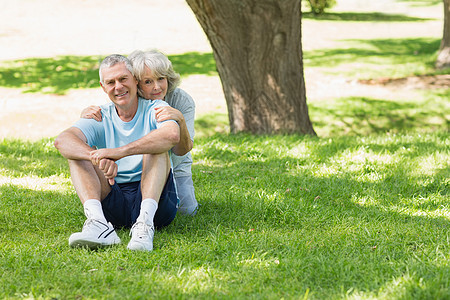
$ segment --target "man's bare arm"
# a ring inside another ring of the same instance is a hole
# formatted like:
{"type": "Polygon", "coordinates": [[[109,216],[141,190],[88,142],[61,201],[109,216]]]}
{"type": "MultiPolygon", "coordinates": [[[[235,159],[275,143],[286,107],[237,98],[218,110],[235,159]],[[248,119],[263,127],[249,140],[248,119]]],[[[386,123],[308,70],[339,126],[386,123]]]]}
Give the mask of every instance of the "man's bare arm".
{"type": "Polygon", "coordinates": [[[139,139],[126,145],[117,148],[109,149],[103,149],[95,150],[90,153],[90,158],[93,163],[96,164],[103,158],[108,158],[116,161],[124,157],[133,155],[144,154],[160,154],[168,151],[180,141],[180,128],[176,122],[166,122],[158,129],[151,131],[150,133],[139,139]]]}
{"type": "Polygon", "coordinates": [[[87,141],[85,136],[80,129],[74,127],[70,127],[58,135],[58,136],[55,140],[54,145],[59,151],[66,159],[79,160],[90,160],[90,153],[93,149],[85,142],[87,141]]]}

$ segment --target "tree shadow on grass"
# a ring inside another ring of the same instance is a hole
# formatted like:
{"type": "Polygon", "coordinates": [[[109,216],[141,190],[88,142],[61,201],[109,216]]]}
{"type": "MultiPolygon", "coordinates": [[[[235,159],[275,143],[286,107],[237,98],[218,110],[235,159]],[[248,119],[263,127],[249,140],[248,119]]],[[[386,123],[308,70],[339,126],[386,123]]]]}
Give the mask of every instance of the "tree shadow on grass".
{"type": "Polygon", "coordinates": [[[168,56],[172,63],[175,71],[183,77],[191,75],[202,75],[215,76],[217,75],[216,64],[213,54],[211,53],[188,52],[183,54],[175,55],[170,55],[168,56]]]}
{"type": "MultiPolygon", "coordinates": [[[[436,299],[448,297],[448,236],[450,221],[444,216],[429,217],[425,214],[448,207],[448,188],[445,184],[449,169],[439,170],[432,175],[426,175],[430,184],[417,184],[421,176],[411,176],[413,165],[390,162],[380,171],[377,164],[326,176],[317,176],[309,168],[336,164],[336,156],[342,152],[353,151],[361,147],[379,153],[385,151],[393,153],[411,146],[410,158],[427,157],[432,151],[446,153],[445,143],[418,139],[393,143],[365,143],[357,138],[343,137],[328,141],[302,136],[288,136],[283,139],[240,134],[231,136],[219,134],[199,142],[202,151],[194,156],[194,161],[200,161],[193,169],[197,197],[202,205],[196,218],[178,218],[166,231],[158,233],[155,239],[155,252],[150,263],[146,255],[142,260],[128,260],[131,254],[116,254],[127,250],[117,249],[105,258],[120,258],[125,265],[133,270],[143,267],[141,275],[158,264],[158,271],[171,276],[181,276],[180,270],[208,270],[209,277],[194,277],[198,280],[220,281],[228,279],[224,295],[255,293],[292,298],[303,294],[308,288],[316,298],[338,298],[348,293],[376,294],[392,287],[407,298],[411,297],[436,299]],[[361,180],[362,176],[388,169],[390,175],[381,180],[361,180]],[[290,155],[286,152],[297,145],[311,153],[300,158],[290,155]],[[407,212],[411,208],[423,210],[424,215],[413,215],[407,212]],[[182,250],[183,255],[172,253],[173,249],[182,250]]],[[[11,185],[1,185],[0,190],[0,230],[2,237],[12,235],[20,246],[42,237],[43,243],[53,241],[59,248],[55,252],[68,253],[66,240],[58,241],[77,228],[84,218],[75,195],[56,191],[42,191],[11,185]],[[53,226],[47,226],[44,220],[48,220],[53,226]]],[[[86,269],[91,269],[97,255],[86,255],[80,250],[68,261],[65,255],[51,261],[40,254],[33,256],[32,267],[45,274],[52,272],[47,265],[55,267],[81,263],[86,269]]],[[[0,152],[36,160],[46,159],[55,160],[57,153],[41,144],[16,141],[9,147],[3,144],[0,152]]],[[[24,176],[35,171],[26,167],[29,161],[21,160],[13,167],[11,161],[1,166],[2,170],[12,168],[22,170],[14,176],[24,176]]],[[[217,294],[217,285],[205,286],[201,291],[207,295],[217,294]]],[[[38,171],[39,176],[49,176],[49,170],[58,168],[58,164],[38,171]]],[[[112,263],[105,266],[113,274],[124,273],[112,263]]],[[[41,291],[48,292],[53,286],[39,282],[41,291]]],[[[29,290],[38,283],[33,279],[23,285],[29,290]]],[[[27,251],[36,250],[26,248],[20,258],[26,263],[27,251]]],[[[70,275],[68,280],[85,276],[81,273],[70,275]]],[[[129,280],[123,284],[133,290],[134,282],[129,280]]],[[[190,295],[194,291],[185,291],[180,289],[180,295],[190,295]]],[[[87,289],[86,285],[79,284],[78,290],[87,289]]],[[[4,257],[12,261],[15,257],[9,254],[4,257]]],[[[16,275],[25,273],[23,268],[16,275]]]]}
{"type": "Polygon", "coordinates": [[[313,102],[309,104],[310,114],[313,123],[325,136],[360,135],[367,135],[388,132],[405,132],[413,130],[426,131],[433,131],[437,129],[448,129],[449,121],[445,111],[441,110],[438,104],[427,102],[421,104],[416,101],[404,101],[400,102],[362,97],[347,97],[333,100],[327,107],[323,106],[317,106],[313,102]]]}
{"type": "Polygon", "coordinates": [[[10,61],[5,61],[0,64],[0,86],[11,88],[21,88],[26,92],[33,93],[37,92],[49,94],[65,94],[70,89],[98,87],[99,76],[98,71],[99,64],[102,58],[99,56],[59,56],[52,58],[32,58],[10,61]]]}
{"type": "Polygon", "coordinates": [[[60,155],[53,145],[53,139],[47,138],[41,140],[33,142],[29,141],[25,142],[20,140],[10,139],[5,139],[0,141],[0,169],[4,175],[12,177],[20,177],[30,175],[41,177],[48,177],[57,174],[69,175],[67,160],[60,155]]]}
{"type": "Polygon", "coordinates": [[[399,2],[407,2],[411,4],[413,6],[432,6],[440,4],[442,4],[442,1],[440,0],[396,0],[399,2]]]}
{"type": "MultiPolygon", "coordinates": [[[[328,176],[315,176],[307,167],[312,163],[319,165],[334,161],[338,150],[343,152],[363,146],[347,138],[336,139],[330,144],[318,143],[314,149],[310,149],[311,157],[299,159],[281,155],[280,159],[268,159],[264,152],[251,147],[252,142],[260,144],[261,138],[241,135],[235,141],[225,138],[226,148],[220,143],[221,135],[216,135],[209,149],[201,151],[201,157],[210,163],[194,167],[194,182],[198,188],[198,198],[203,205],[195,221],[179,221],[178,226],[196,234],[193,240],[202,239],[211,249],[209,253],[201,253],[205,263],[214,267],[214,261],[235,258],[234,264],[242,275],[239,282],[248,282],[251,286],[252,278],[260,278],[262,270],[257,263],[247,267],[240,265],[242,253],[264,253],[263,265],[270,270],[267,277],[281,285],[280,290],[289,290],[289,285],[295,285],[303,292],[308,286],[318,298],[325,298],[350,291],[376,294],[391,284],[394,279],[407,279],[406,296],[419,295],[432,298],[449,296],[447,280],[441,276],[450,270],[446,263],[440,264],[440,257],[449,251],[447,239],[450,223],[445,216],[428,217],[427,214],[448,207],[448,188],[445,182],[450,170],[442,169],[428,176],[428,184],[417,184],[423,175],[411,176],[415,164],[406,166],[395,162],[382,167],[391,170],[385,179],[370,181],[359,180],[363,176],[377,172],[377,167],[359,169],[328,176]],[[422,209],[423,215],[407,213],[411,209],[422,209]],[[209,238],[210,232],[215,232],[214,238],[209,238]],[[279,260],[280,264],[270,263],[279,260]]],[[[447,151],[444,147],[429,141],[416,146],[411,156],[417,158],[430,156],[430,149],[436,152],[447,151]]],[[[375,151],[399,151],[406,146],[400,143],[386,147],[382,145],[364,145],[375,151]]],[[[308,143],[308,138],[298,137],[298,144],[308,143]]]]}
{"type": "MultiPolygon", "coordinates": [[[[438,169],[434,175],[422,175],[412,176],[416,167],[413,163],[406,165],[395,161],[379,163],[353,162],[355,170],[336,173],[340,175],[318,177],[309,172],[308,165],[333,165],[340,154],[349,151],[357,152],[362,146],[365,152],[394,154],[400,151],[402,159],[413,161],[423,157],[428,157],[432,153],[445,153],[449,151],[444,142],[448,136],[444,133],[436,138],[442,142],[431,139],[416,138],[392,143],[384,141],[369,143],[356,138],[346,137],[335,138],[330,142],[311,137],[293,136],[282,140],[288,140],[286,145],[280,144],[276,139],[271,142],[272,137],[262,137],[240,134],[234,136],[217,134],[209,139],[206,149],[202,147],[200,160],[208,160],[208,164],[195,166],[196,184],[217,186],[218,196],[225,190],[239,195],[235,199],[258,198],[258,191],[264,190],[266,195],[277,195],[271,200],[288,199],[295,202],[301,199],[314,202],[317,196],[322,196],[320,201],[334,201],[357,204],[349,200],[355,195],[369,195],[374,192],[373,198],[379,206],[390,207],[400,210],[415,207],[432,211],[449,204],[444,200],[448,193],[446,179],[450,172],[449,168],[438,169]],[[265,151],[260,145],[265,141],[271,144],[276,144],[283,148],[291,144],[303,144],[310,154],[303,158],[293,157],[282,151],[279,159],[269,159],[275,156],[272,149],[265,151]],[[403,198],[412,199],[417,196],[425,197],[434,193],[444,196],[443,200],[425,204],[419,202],[414,203],[403,203],[403,198]],[[356,180],[367,175],[372,175],[377,172],[387,174],[381,179],[372,181],[356,180]],[[418,184],[425,177],[429,178],[422,184],[418,184]],[[252,143],[259,146],[252,147],[252,143]],[[323,186],[328,188],[323,191],[323,186]]],[[[250,202],[238,200],[238,204],[251,206],[250,202]]],[[[244,207],[235,207],[237,213],[244,207]]]]}
{"type": "Polygon", "coordinates": [[[362,46],[360,48],[324,49],[304,52],[304,59],[305,67],[334,67],[343,63],[358,62],[362,62],[380,64],[379,58],[384,59],[388,63],[396,65],[406,63],[412,61],[419,61],[426,62],[426,66],[433,67],[434,63],[433,55],[439,50],[440,39],[428,38],[406,38],[404,39],[383,39],[361,40],[345,40],[349,42],[356,42],[362,46]]]}
{"type": "MultiPolygon", "coordinates": [[[[11,88],[22,88],[25,93],[38,93],[65,95],[70,89],[89,88],[97,88],[99,85],[99,76],[98,71],[99,65],[104,57],[102,56],[59,56],[52,58],[32,58],[9,61],[4,61],[0,63],[0,86],[11,88]]],[[[183,54],[169,56],[173,64],[175,70],[183,76],[187,76],[195,74],[210,75],[216,75],[215,61],[213,57],[212,53],[206,53],[190,52],[183,54]]]]}
{"type": "Polygon", "coordinates": [[[229,120],[227,114],[221,113],[209,113],[198,117],[195,120],[195,124],[196,138],[200,138],[204,137],[211,136],[217,133],[225,133],[229,132],[229,120]]]}
{"type": "Polygon", "coordinates": [[[302,12],[302,18],[308,19],[312,19],[320,21],[336,21],[340,22],[344,21],[357,22],[422,22],[432,20],[436,19],[413,17],[409,16],[400,14],[389,14],[377,12],[366,13],[352,12],[339,12],[341,13],[326,12],[320,15],[316,15],[310,12],[302,12]]]}

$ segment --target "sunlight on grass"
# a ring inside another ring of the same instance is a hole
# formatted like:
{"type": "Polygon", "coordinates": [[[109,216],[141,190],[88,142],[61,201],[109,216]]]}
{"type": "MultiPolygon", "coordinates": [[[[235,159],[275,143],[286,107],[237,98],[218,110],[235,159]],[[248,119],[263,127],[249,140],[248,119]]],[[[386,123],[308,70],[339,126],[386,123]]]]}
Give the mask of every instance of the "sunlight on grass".
{"type": "Polygon", "coordinates": [[[62,191],[60,190],[72,191],[73,187],[71,186],[71,182],[69,178],[58,175],[54,175],[47,177],[42,178],[35,176],[31,176],[17,177],[15,178],[7,176],[0,175],[0,186],[7,185],[14,185],[18,187],[30,189],[36,191],[62,191]]]}
{"type": "MultiPolygon", "coordinates": [[[[66,56],[68,55],[49,58],[31,58],[9,61],[0,61],[0,86],[12,88],[21,88],[24,92],[31,93],[55,94],[62,95],[66,94],[70,89],[91,88],[99,88],[99,79],[98,68],[104,56],[66,56]]],[[[180,55],[169,55],[169,59],[171,59],[175,70],[183,76],[188,76],[194,74],[200,74],[217,76],[215,62],[212,53],[208,53],[188,52],[180,55]]]]}
{"type": "Polygon", "coordinates": [[[341,154],[337,157],[334,160],[336,164],[341,166],[341,172],[348,172],[358,174],[359,172],[358,180],[363,181],[373,182],[383,180],[384,178],[381,174],[385,173],[376,170],[389,168],[395,158],[392,155],[388,154],[373,153],[368,147],[361,147],[353,151],[346,151],[341,154]]]}
{"type": "MultiPolygon", "coordinates": [[[[448,161],[446,161],[448,153],[434,153],[436,154],[431,154],[427,156],[422,157],[417,163],[418,172],[424,176],[430,176],[435,175],[437,169],[438,170],[443,170],[450,167],[448,161]]],[[[450,142],[448,146],[450,149],[450,142]]]]}
{"type": "MultiPolygon", "coordinates": [[[[405,299],[411,297],[411,295],[421,295],[420,299],[425,299],[429,298],[429,293],[426,291],[438,287],[432,286],[428,286],[425,279],[407,270],[404,274],[393,279],[382,287],[381,286],[380,290],[377,294],[351,290],[351,295],[347,298],[351,300],[364,299],[378,299],[382,300],[395,299],[405,299]]],[[[441,300],[441,297],[436,298],[441,300]]]]}
{"type": "Polygon", "coordinates": [[[309,150],[311,150],[307,148],[307,145],[303,144],[299,144],[288,150],[287,155],[292,157],[293,158],[301,159],[310,157],[309,156],[309,150]]]}
{"type": "Polygon", "coordinates": [[[227,280],[225,274],[221,274],[216,270],[215,270],[210,267],[206,267],[202,266],[191,270],[187,270],[186,268],[181,268],[177,273],[176,277],[168,278],[169,282],[172,282],[174,286],[179,286],[182,293],[209,293],[215,290],[219,292],[222,288],[220,284],[220,280],[227,280]]]}
{"type": "Polygon", "coordinates": [[[280,261],[276,258],[274,258],[270,257],[269,253],[265,252],[256,254],[254,254],[249,258],[244,259],[240,261],[239,262],[238,264],[255,268],[267,268],[272,266],[276,266],[280,264],[280,261]]]}
{"type": "MultiPolygon", "coordinates": [[[[343,75],[349,78],[358,79],[383,77],[396,78],[422,74],[441,74],[441,71],[436,71],[434,67],[440,43],[440,39],[432,38],[406,38],[404,39],[382,39],[360,40],[346,40],[342,42],[345,46],[340,49],[325,49],[310,51],[305,51],[303,58],[305,68],[322,68],[326,73],[343,75]]],[[[446,75],[450,70],[448,69],[443,71],[446,75]]]]}
{"type": "Polygon", "coordinates": [[[0,231],[2,236],[0,269],[14,276],[2,278],[3,296],[31,294],[36,298],[45,295],[100,298],[107,293],[116,299],[131,294],[144,298],[150,296],[167,297],[209,298],[213,297],[240,298],[255,294],[264,298],[301,298],[307,293],[311,299],[363,297],[394,299],[404,287],[402,279],[408,269],[414,280],[404,294],[409,296],[417,292],[426,299],[449,294],[446,289],[449,257],[450,206],[448,201],[449,167],[449,140],[447,132],[432,132],[425,134],[409,133],[399,134],[383,133],[366,136],[336,136],[324,139],[297,135],[275,136],[230,135],[224,132],[197,138],[193,153],[193,177],[196,187],[196,196],[202,207],[195,218],[177,216],[173,224],[155,235],[154,250],[150,256],[126,251],[126,244],[129,238],[127,229],[117,231],[124,244],[96,252],[71,249],[66,245],[68,236],[81,228],[85,218],[77,196],[70,183],[66,163],[50,146],[52,141],[25,142],[18,140],[5,140],[1,143],[2,163],[0,191],[0,231]],[[30,162],[52,160],[54,164],[44,164],[27,167],[30,162]],[[12,279],[21,277],[27,280],[18,282],[12,279]],[[119,284],[122,289],[110,289],[119,284]],[[12,155],[22,158],[13,161],[12,155]]]}

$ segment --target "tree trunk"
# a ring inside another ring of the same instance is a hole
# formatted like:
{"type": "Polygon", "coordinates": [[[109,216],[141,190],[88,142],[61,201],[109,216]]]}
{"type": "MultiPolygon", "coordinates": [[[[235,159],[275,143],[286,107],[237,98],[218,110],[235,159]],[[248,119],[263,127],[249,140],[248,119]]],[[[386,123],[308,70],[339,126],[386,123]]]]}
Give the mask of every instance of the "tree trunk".
{"type": "Polygon", "coordinates": [[[443,0],[444,4],[444,26],[443,39],[442,39],[440,48],[436,64],[436,68],[440,69],[449,68],[450,68],[450,0],[443,0]]]}
{"type": "Polygon", "coordinates": [[[234,133],[242,131],[257,134],[288,133],[298,133],[315,135],[309,116],[306,102],[301,40],[301,0],[186,0],[199,21],[211,44],[227,102],[231,132],[234,133]]]}

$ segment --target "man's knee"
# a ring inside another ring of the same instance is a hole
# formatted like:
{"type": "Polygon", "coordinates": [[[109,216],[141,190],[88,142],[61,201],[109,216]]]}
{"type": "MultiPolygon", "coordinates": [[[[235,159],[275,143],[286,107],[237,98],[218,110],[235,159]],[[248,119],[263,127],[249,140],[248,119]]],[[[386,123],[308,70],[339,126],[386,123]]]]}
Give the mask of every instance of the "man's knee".
{"type": "Polygon", "coordinates": [[[159,154],[144,154],[143,157],[143,171],[147,169],[157,168],[160,169],[168,171],[170,168],[170,161],[169,156],[167,152],[159,154]]]}

